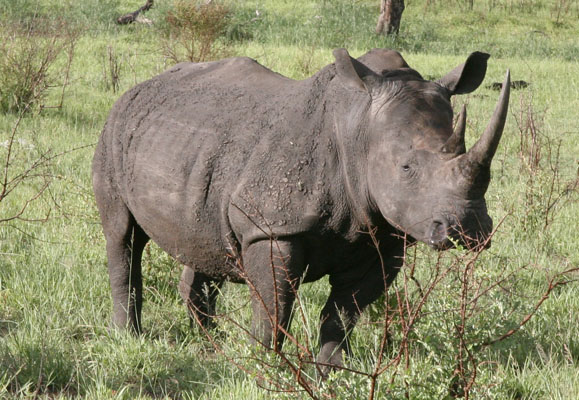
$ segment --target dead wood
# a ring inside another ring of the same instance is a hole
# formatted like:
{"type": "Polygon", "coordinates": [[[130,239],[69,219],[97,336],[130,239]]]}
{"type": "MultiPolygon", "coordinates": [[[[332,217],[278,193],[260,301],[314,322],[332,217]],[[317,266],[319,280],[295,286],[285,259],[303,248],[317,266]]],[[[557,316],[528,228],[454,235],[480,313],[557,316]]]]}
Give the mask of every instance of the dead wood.
{"type": "Polygon", "coordinates": [[[151,9],[153,5],[153,0],[147,0],[147,1],[144,6],[141,7],[137,10],[131,13],[126,14],[121,16],[116,20],[117,24],[123,25],[132,23],[136,21],[140,13],[143,12],[147,11],[151,9]]]}

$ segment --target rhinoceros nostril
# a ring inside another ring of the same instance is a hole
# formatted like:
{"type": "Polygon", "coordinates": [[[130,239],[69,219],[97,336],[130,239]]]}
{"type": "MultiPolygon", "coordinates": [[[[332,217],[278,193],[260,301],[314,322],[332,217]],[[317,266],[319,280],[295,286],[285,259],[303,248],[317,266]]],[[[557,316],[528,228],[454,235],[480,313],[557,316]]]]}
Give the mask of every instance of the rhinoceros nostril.
{"type": "Polygon", "coordinates": [[[440,221],[434,221],[432,222],[431,227],[431,241],[435,241],[438,239],[445,238],[447,233],[446,230],[446,224],[440,221]]]}
{"type": "Polygon", "coordinates": [[[448,237],[449,233],[448,231],[449,227],[447,222],[439,220],[434,220],[431,224],[429,229],[428,242],[433,248],[441,250],[446,248],[452,247],[452,243],[448,237]]]}

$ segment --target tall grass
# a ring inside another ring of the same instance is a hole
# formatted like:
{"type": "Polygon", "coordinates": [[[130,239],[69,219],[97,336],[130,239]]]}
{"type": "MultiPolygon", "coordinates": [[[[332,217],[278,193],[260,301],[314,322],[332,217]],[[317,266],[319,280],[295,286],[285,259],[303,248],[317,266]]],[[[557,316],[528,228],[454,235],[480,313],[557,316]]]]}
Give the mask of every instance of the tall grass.
{"type": "Polygon", "coordinates": [[[575,21],[579,13],[577,4],[569,9],[559,21],[553,11],[555,2],[513,2],[507,1],[475,2],[472,10],[461,6],[462,2],[442,1],[409,3],[403,15],[401,33],[396,36],[379,36],[373,35],[379,9],[379,3],[371,0],[351,1],[324,1],[313,3],[302,1],[293,2],[282,7],[272,0],[255,3],[249,2],[237,7],[249,21],[255,18],[253,11],[259,12],[259,18],[252,22],[254,37],[260,42],[268,42],[283,46],[296,46],[341,47],[364,49],[376,47],[396,48],[403,51],[459,55],[466,51],[483,50],[500,57],[555,57],[567,60],[576,60],[579,54],[579,47],[574,37],[578,32],[575,21]]]}
{"type": "MultiPolygon", "coordinates": [[[[77,43],[68,89],[61,109],[47,109],[23,117],[18,126],[15,148],[23,165],[41,152],[66,153],[50,164],[51,184],[41,198],[28,207],[23,219],[33,220],[51,216],[46,222],[12,221],[0,224],[0,398],[62,398],[125,399],[142,398],[229,399],[301,398],[260,389],[258,376],[264,366],[249,361],[258,354],[246,334],[227,319],[220,321],[222,336],[216,340],[223,351],[218,353],[198,329],[191,330],[176,288],[181,267],[153,244],[146,248],[143,273],[145,281],[144,336],[137,338],[109,329],[111,305],[103,240],[92,193],[89,170],[93,149],[112,103],[120,96],[107,89],[107,55],[110,47],[121,65],[116,82],[120,93],[167,68],[159,45],[159,28],[171,4],[161,2],[146,15],[154,21],[153,27],[138,24],[122,27],[114,26],[114,18],[141,5],[141,1],[72,2],[9,0],[0,3],[0,15],[5,22],[25,21],[28,15],[62,13],[88,27],[77,43]],[[231,357],[252,367],[247,374],[230,362],[231,357]]],[[[496,293],[471,327],[478,332],[493,332],[514,327],[546,290],[546,277],[579,264],[577,228],[579,201],[576,187],[579,147],[577,112],[579,105],[578,3],[572,1],[568,11],[557,13],[558,0],[474,2],[472,11],[465,2],[410,2],[403,16],[400,36],[393,38],[373,36],[379,3],[370,0],[321,2],[265,0],[230,4],[238,36],[225,34],[235,53],[256,58],[267,67],[300,80],[332,61],[331,48],[346,45],[356,57],[374,46],[400,49],[409,64],[425,75],[436,79],[463,61],[471,50],[491,52],[487,79],[476,93],[455,99],[455,107],[469,103],[468,147],[479,137],[491,113],[498,94],[486,86],[499,81],[509,67],[514,78],[531,82],[528,88],[512,92],[510,116],[493,167],[493,178],[487,197],[489,210],[495,221],[506,218],[493,239],[493,247],[481,255],[479,274],[491,277],[520,269],[511,285],[496,293]],[[541,144],[539,161],[532,153],[533,143],[541,144]],[[526,128],[532,119],[535,131],[526,128]]],[[[533,399],[537,398],[572,399],[579,398],[579,300],[576,282],[556,288],[536,314],[518,333],[481,351],[476,398],[533,399]]],[[[448,358],[450,314],[440,313],[452,306],[453,280],[431,297],[424,320],[417,327],[412,364],[393,381],[380,381],[383,398],[404,396],[404,382],[410,382],[412,398],[446,397],[452,372],[448,358]]],[[[346,361],[349,367],[370,370],[379,350],[379,307],[364,314],[353,335],[353,357],[346,361]]],[[[307,323],[294,324],[292,331],[316,343],[318,316],[329,288],[324,279],[300,289],[307,323]]],[[[246,286],[229,284],[223,288],[219,312],[233,311],[238,325],[247,326],[250,320],[249,294],[246,286]]],[[[339,398],[365,397],[368,392],[366,381],[354,374],[340,373],[323,384],[339,398]]],[[[419,281],[427,278],[439,255],[419,245],[415,269],[419,281]]],[[[0,114],[0,166],[7,159],[4,144],[18,120],[18,114],[0,114]]],[[[31,181],[16,195],[0,203],[0,218],[19,208],[36,186],[31,181]]],[[[59,100],[60,92],[51,90],[44,101],[59,100]]],[[[281,369],[280,379],[292,379],[287,370],[281,369]]],[[[395,344],[400,331],[391,331],[395,344]]],[[[451,260],[457,253],[444,254],[451,260]]]]}

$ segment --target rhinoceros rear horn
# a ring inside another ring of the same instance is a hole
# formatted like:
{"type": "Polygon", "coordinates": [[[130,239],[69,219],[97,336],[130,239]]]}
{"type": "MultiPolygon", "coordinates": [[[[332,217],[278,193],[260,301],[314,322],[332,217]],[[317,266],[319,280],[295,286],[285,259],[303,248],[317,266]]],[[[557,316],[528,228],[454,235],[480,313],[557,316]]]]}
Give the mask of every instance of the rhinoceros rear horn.
{"type": "Polygon", "coordinates": [[[466,117],[466,107],[467,106],[463,105],[456,124],[454,131],[452,135],[446,142],[443,146],[441,150],[445,153],[449,153],[457,155],[463,154],[466,152],[465,139],[466,117]]]}
{"type": "Polygon", "coordinates": [[[449,90],[451,95],[470,93],[478,88],[484,79],[487,67],[487,61],[490,56],[489,54],[480,52],[474,52],[469,55],[465,63],[458,66],[449,73],[436,82],[445,87],[449,90]]]}
{"type": "Polygon", "coordinates": [[[374,72],[357,60],[352,58],[346,49],[341,48],[333,50],[333,54],[335,58],[335,66],[337,75],[343,85],[348,88],[369,93],[369,88],[367,84],[363,79],[364,78],[377,76],[374,72]]]}
{"type": "Polygon", "coordinates": [[[468,156],[471,161],[480,165],[489,166],[498,146],[503,130],[507,116],[510,93],[510,72],[508,69],[506,74],[499,100],[496,106],[491,120],[480,138],[468,152],[468,156]]]}

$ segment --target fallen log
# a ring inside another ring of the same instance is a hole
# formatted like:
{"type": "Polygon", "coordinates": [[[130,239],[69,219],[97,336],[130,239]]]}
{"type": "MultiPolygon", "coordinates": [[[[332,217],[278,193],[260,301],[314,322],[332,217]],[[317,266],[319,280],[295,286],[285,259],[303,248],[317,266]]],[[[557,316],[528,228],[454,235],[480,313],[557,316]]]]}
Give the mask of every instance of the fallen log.
{"type": "Polygon", "coordinates": [[[120,25],[123,25],[132,23],[136,21],[138,16],[142,12],[148,11],[153,5],[153,0],[147,0],[145,5],[141,7],[137,10],[133,12],[123,15],[117,18],[116,22],[120,25]]]}

